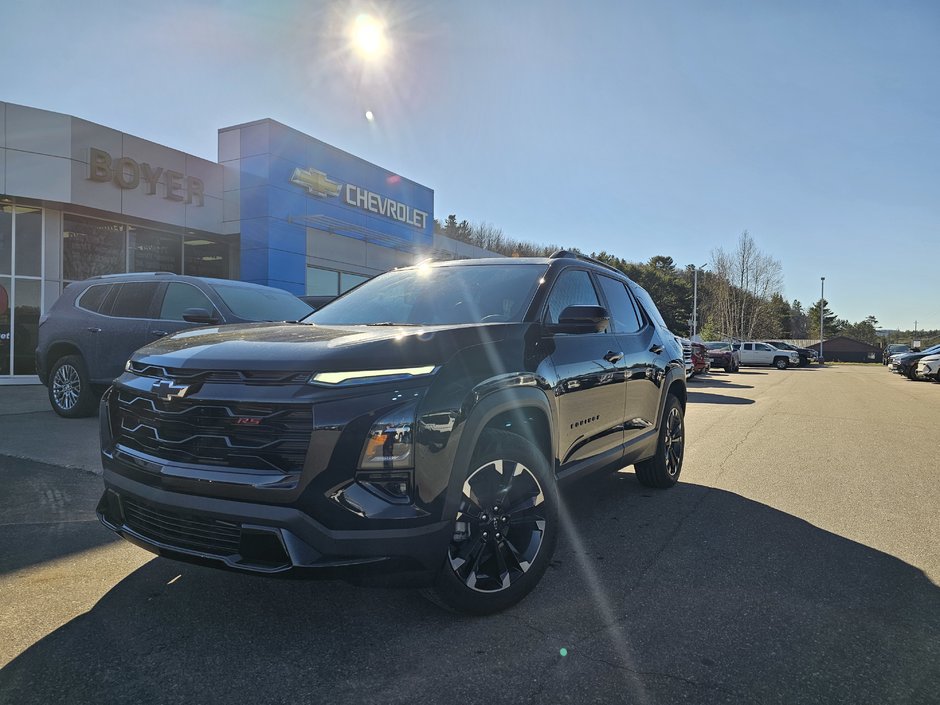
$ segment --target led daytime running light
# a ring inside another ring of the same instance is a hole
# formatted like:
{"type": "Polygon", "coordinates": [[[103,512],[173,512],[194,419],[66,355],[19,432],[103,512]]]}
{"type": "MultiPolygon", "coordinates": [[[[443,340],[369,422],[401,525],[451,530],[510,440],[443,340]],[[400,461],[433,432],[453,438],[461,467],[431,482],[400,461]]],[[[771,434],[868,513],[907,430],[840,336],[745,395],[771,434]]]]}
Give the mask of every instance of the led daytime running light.
{"type": "Polygon", "coordinates": [[[378,378],[396,378],[415,377],[428,375],[435,371],[436,367],[432,365],[420,367],[373,370],[368,370],[337,372],[322,372],[312,375],[310,382],[329,385],[337,385],[349,382],[362,381],[378,378]]]}

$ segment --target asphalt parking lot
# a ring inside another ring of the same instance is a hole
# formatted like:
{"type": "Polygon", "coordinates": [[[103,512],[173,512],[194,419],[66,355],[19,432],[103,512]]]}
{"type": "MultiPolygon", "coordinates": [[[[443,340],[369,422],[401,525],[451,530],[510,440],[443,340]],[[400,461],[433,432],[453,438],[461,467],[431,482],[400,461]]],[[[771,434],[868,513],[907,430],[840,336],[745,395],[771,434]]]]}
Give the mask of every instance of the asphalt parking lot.
{"type": "Polygon", "coordinates": [[[0,703],[555,703],[938,703],[940,690],[940,495],[936,443],[940,385],[906,380],[878,366],[836,365],[783,371],[747,368],[738,374],[718,373],[690,382],[687,451],[681,485],[664,492],[641,488],[630,469],[577,484],[562,495],[568,530],[541,585],[522,604],[499,616],[472,619],[443,612],[412,591],[359,588],[340,583],[269,580],[172,563],[117,540],[96,522],[93,512],[100,490],[94,421],[61,421],[43,406],[38,390],[0,389],[0,703]]]}

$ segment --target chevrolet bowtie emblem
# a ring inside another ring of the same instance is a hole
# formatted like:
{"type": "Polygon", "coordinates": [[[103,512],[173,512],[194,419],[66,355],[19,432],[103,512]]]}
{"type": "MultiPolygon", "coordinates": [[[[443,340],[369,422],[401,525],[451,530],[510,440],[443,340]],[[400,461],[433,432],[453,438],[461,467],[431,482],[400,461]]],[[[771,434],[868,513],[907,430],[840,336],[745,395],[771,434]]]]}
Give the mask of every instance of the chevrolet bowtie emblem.
{"type": "Polygon", "coordinates": [[[312,195],[323,197],[334,197],[338,195],[342,185],[327,178],[326,174],[320,171],[313,169],[307,169],[295,168],[290,181],[295,184],[304,188],[312,195]]]}
{"type": "Polygon", "coordinates": [[[152,383],[151,392],[166,401],[170,401],[174,399],[186,397],[190,391],[192,385],[178,385],[167,379],[162,379],[152,383]]]}

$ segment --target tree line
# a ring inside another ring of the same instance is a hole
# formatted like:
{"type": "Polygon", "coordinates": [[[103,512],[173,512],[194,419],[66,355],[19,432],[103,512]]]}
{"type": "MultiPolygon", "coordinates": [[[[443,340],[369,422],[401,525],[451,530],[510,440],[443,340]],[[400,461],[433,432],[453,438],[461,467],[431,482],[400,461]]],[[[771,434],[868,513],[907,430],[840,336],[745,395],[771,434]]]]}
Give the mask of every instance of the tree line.
{"type": "MultiPolygon", "coordinates": [[[[739,339],[819,339],[821,308],[825,339],[841,335],[874,345],[886,344],[886,339],[877,335],[878,320],[873,314],[853,324],[833,313],[826,299],[816,300],[807,309],[799,300],[787,301],[783,296],[783,270],[780,262],[760,250],[754,238],[745,229],[733,249],[717,248],[712,251],[709,268],[698,270],[698,333],[704,340],[739,339]]],[[[690,335],[694,297],[695,265],[678,266],[670,256],[657,255],[644,262],[632,262],[605,251],[591,252],[590,256],[622,272],[649,292],[671,330],[678,335],[690,335]]],[[[507,256],[544,257],[562,248],[556,245],[540,245],[507,237],[501,229],[487,223],[472,224],[451,214],[443,222],[434,219],[435,232],[507,256]]],[[[928,340],[940,332],[921,332],[921,340],[928,340]]],[[[902,341],[912,339],[909,331],[895,335],[902,341]]],[[[570,250],[581,251],[574,247],[565,247],[570,250]]]]}

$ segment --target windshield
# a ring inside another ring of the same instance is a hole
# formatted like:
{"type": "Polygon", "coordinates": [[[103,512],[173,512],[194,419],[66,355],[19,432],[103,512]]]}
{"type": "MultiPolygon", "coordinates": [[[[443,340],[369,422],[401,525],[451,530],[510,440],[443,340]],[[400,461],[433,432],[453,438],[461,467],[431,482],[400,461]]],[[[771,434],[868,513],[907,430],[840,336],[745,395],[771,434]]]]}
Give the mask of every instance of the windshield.
{"type": "Polygon", "coordinates": [[[709,350],[730,350],[731,348],[730,344],[725,342],[706,342],[705,345],[709,350]]]}
{"type": "Polygon", "coordinates": [[[437,325],[521,321],[547,266],[535,264],[418,267],[390,272],[369,281],[306,318],[303,322],[324,325],[437,325]]]}
{"type": "Polygon", "coordinates": [[[225,284],[211,284],[212,287],[234,315],[248,321],[273,321],[298,320],[311,313],[312,308],[294,296],[283,290],[267,287],[242,286],[225,284]]]}

